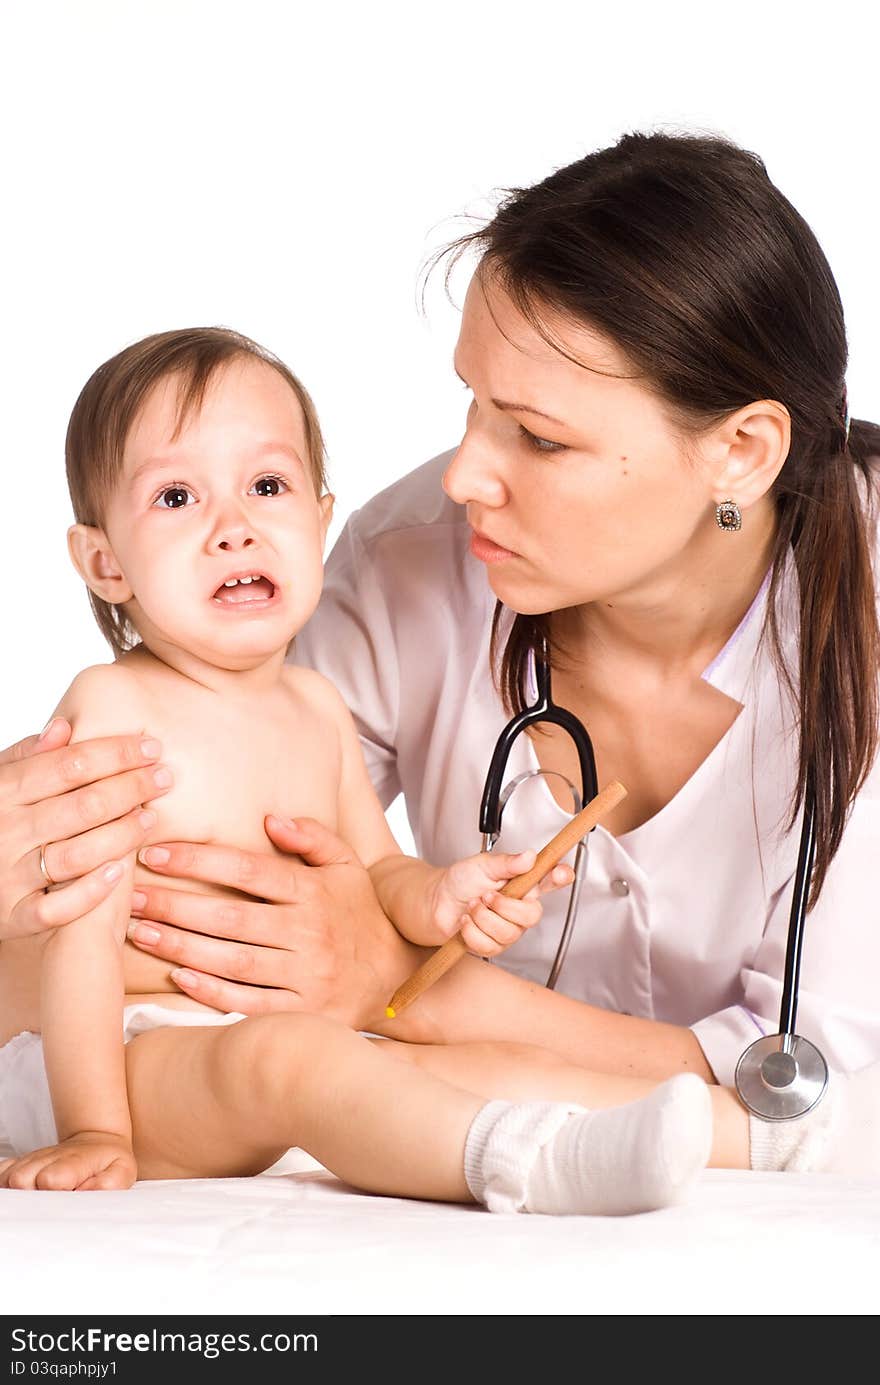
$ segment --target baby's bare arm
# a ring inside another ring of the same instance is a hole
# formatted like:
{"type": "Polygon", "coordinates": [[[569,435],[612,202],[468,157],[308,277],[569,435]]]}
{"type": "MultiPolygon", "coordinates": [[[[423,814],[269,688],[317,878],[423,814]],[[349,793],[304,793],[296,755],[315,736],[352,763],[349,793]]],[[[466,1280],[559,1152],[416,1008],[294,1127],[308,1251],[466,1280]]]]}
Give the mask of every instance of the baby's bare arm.
{"type": "MultiPolygon", "coordinates": [[[[128,1187],[137,1174],[131,1150],[131,1126],[126,1092],[122,1020],[124,989],[122,947],[129,918],[134,865],[134,854],[119,862],[119,880],[111,894],[88,913],[52,933],[43,949],[40,978],[40,1009],[45,1061],[60,1145],[22,1161],[32,1187],[128,1187]]],[[[114,666],[98,666],[79,675],[60,704],[59,713],[71,721],[74,741],[124,731],[139,731],[136,689],[128,673],[114,666]]],[[[15,1184],[21,1187],[21,1170],[15,1184]]]]}
{"type": "Polygon", "coordinates": [[[416,943],[434,946],[445,939],[434,924],[434,899],[445,873],[443,869],[404,854],[393,836],[381,805],[370,780],[352,716],[341,697],[331,685],[326,684],[325,705],[339,739],[341,767],[339,785],[337,820],[339,835],[350,844],[368,871],[384,912],[403,936],[416,943]]]}
{"type": "MultiPolygon", "coordinates": [[[[527,899],[513,899],[500,894],[501,886],[533,865],[534,853],[479,855],[445,868],[403,854],[392,834],[370,780],[354,723],[339,694],[330,688],[326,701],[335,723],[341,751],[341,765],[338,816],[339,833],[354,848],[369,873],[381,907],[403,937],[421,946],[438,946],[461,930],[466,946],[483,956],[495,955],[519,939],[526,928],[536,925],[542,914],[535,889],[527,899]]],[[[569,881],[570,872],[562,867],[559,879],[548,880],[548,888],[569,881]]]]}
{"type": "Polygon", "coordinates": [[[109,898],[82,918],[57,931],[46,943],[43,953],[40,992],[44,1056],[60,1142],[85,1135],[107,1137],[122,1151],[130,1150],[131,1128],[126,1095],[122,1025],[123,986],[122,945],[128,920],[133,870],[126,862],[119,882],[109,898]]]}

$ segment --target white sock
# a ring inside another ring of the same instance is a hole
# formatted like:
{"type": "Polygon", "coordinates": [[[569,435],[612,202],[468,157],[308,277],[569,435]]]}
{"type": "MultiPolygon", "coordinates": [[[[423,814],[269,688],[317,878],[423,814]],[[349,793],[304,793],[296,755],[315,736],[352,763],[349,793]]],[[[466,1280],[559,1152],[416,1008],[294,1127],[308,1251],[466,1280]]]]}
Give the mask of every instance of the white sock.
{"type": "Polygon", "coordinates": [[[491,1101],[479,1111],[468,1132],[465,1149],[465,1178],[474,1198],[493,1211],[521,1211],[558,1214],[625,1214],[652,1210],[674,1203],[709,1159],[712,1136],[712,1108],[707,1086],[696,1074],[681,1074],[661,1084],[644,1099],[621,1106],[592,1111],[564,1103],[491,1101]]]}
{"type": "Polygon", "coordinates": [[[850,1075],[830,1072],[828,1088],[818,1105],[804,1116],[790,1121],[766,1122],[750,1114],[750,1163],[753,1170],[827,1172],[858,1176],[880,1176],[880,1066],[879,1062],[850,1075]]]}

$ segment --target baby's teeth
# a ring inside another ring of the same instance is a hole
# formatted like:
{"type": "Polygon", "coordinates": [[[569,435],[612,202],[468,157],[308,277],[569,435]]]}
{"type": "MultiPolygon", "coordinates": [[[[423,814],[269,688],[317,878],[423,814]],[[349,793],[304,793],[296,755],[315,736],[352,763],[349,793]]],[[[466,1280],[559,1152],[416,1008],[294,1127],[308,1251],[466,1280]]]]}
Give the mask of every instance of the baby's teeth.
{"type": "Polygon", "coordinates": [[[243,584],[250,584],[254,579],[252,576],[243,577],[238,580],[243,584]]]}
{"type": "Polygon", "coordinates": [[[237,583],[238,579],[231,579],[222,584],[226,587],[232,587],[238,584],[237,583]]]}

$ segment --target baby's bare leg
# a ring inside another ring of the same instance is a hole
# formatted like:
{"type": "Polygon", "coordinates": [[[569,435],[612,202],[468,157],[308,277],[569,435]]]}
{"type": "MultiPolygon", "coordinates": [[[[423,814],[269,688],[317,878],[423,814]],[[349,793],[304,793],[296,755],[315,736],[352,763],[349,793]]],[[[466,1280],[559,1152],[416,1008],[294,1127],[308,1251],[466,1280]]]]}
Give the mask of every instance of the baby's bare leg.
{"type": "Polygon", "coordinates": [[[302,1147],[343,1180],[371,1192],[416,1198],[464,1202],[472,1200],[463,1175],[463,1152],[467,1131],[484,1100],[415,1066],[398,1063],[364,1037],[318,1016],[286,1014],[251,1018],[228,1026],[156,1029],[135,1039],[127,1046],[127,1078],[139,1177],[148,1179],[250,1175],[269,1167],[290,1147],[302,1147]]]}
{"type": "MultiPolygon", "coordinates": [[[[389,1054],[457,1086],[489,1098],[502,1098],[509,1101],[546,1100],[575,1102],[595,1111],[642,1099],[659,1084],[651,1079],[594,1072],[574,1065],[547,1050],[527,1044],[490,1041],[443,1045],[408,1044],[392,1040],[379,1040],[389,1054]]],[[[749,1130],[747,1113],[732,1090],[710,1085],[713,1120],[711,1167],[749,1169],[749,1130]]]]}
{"type": "MultiPolygon", "coordinates": [[[[596,1214],[646,1211],[676,1201],[707,1159],[712,1127],[706,1085],[694,1074],[681,1074],[655,1088],[647,1097],[615,1109],[584,1111],[579,1101],[489,1101],[427,1069],[424,1052],[418,1062],[401,1061],[387,1041],[371,1041],[323,1017],[287,1014],[250,1018],[227,1027],[159,1029],[132,1041],[127,1050],[129,1095],[139,1176],[149,1178],[253,1174],[270,1165],[288,1148],[299,1145],[345,1181],[372,1193],[448,1201],[480,1200],[493,1210],[596,1214]]],[[[483,1074],[491,1095],[504,1073],[516,1085],[524,1051],[502,1044],[483,1074]]],[[[558,1061],[548,1056],[545,1073],[534,1072],[535,1092],[555,1098],[559,1090],[558,1061]]]]}

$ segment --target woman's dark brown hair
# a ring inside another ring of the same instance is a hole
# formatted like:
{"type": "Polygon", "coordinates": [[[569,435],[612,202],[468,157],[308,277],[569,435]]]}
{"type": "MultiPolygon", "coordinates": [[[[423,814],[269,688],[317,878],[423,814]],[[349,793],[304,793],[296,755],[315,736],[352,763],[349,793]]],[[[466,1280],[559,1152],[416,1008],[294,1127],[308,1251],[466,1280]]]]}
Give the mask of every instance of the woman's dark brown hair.
{"type": "MultiPolygon", "coordinates": [[[[658,393],[685,438],[694,436],[750,402],[769,398],[783,403],[791,416],[791,450],[774,487],[777,524],[766,627],[777,664],[799,708],[800,759],[790,825],[795,823],[809,780],[815,796],[817,849],[811,900],[814,904],[843,833],[851,804],[877,754],[880,645],[871,554],[874,483],[872,458],[880,453],[880,427],[853,420],[847,438],[845,380],[847,345],[841,301],[828,262],[808,225],[771,181],[761,158],[722,138],[660,133],[635,133],[558,171],[531,188],[509,191],[489,224],[448,246],[448,278],[457,260],[471,245],[483,253],[479,273],[490,273],[533,326],[560,350],[544,323],[548,307],[603,332],[623,350],[646,385],[658,393]],[[798,677],[793,678],[783,655],[777,604],[785,557],[793,549],[801,597],[798,677]]],[[[526,659],[547,640],[554,658],[549,616],[515,616],[500,661],[500,688],[511,711],[522,708],[526,659]]],[[[498,656],[502,628],[496,608],[492,655],[498,656]]]]}
{"type": "MultiPolygon", "coordinates": [[[[178,383],[178,432],[193,412],[198,410],[216,373],[236,359],[257,359],[275,370],[293,390],[303,411],[312,478],[318,496],[326,490],[326,455],[318,418],[310,396],[295,375],[279,359],[247,337],[223,327],[172,330],[152,335],[130,345],[99,367],[88,380],[74,405],[66,436],[66,464],[68,485],[76,523],[102,527],[105,507],[119,480],[127,437],[150,392],[163,380],[176,376],[178,383]]],[[[121,608],[108,604],[89,590],[89,598],[97,623],[117,657],[135,644],[137,637],[121,608]]]]}

